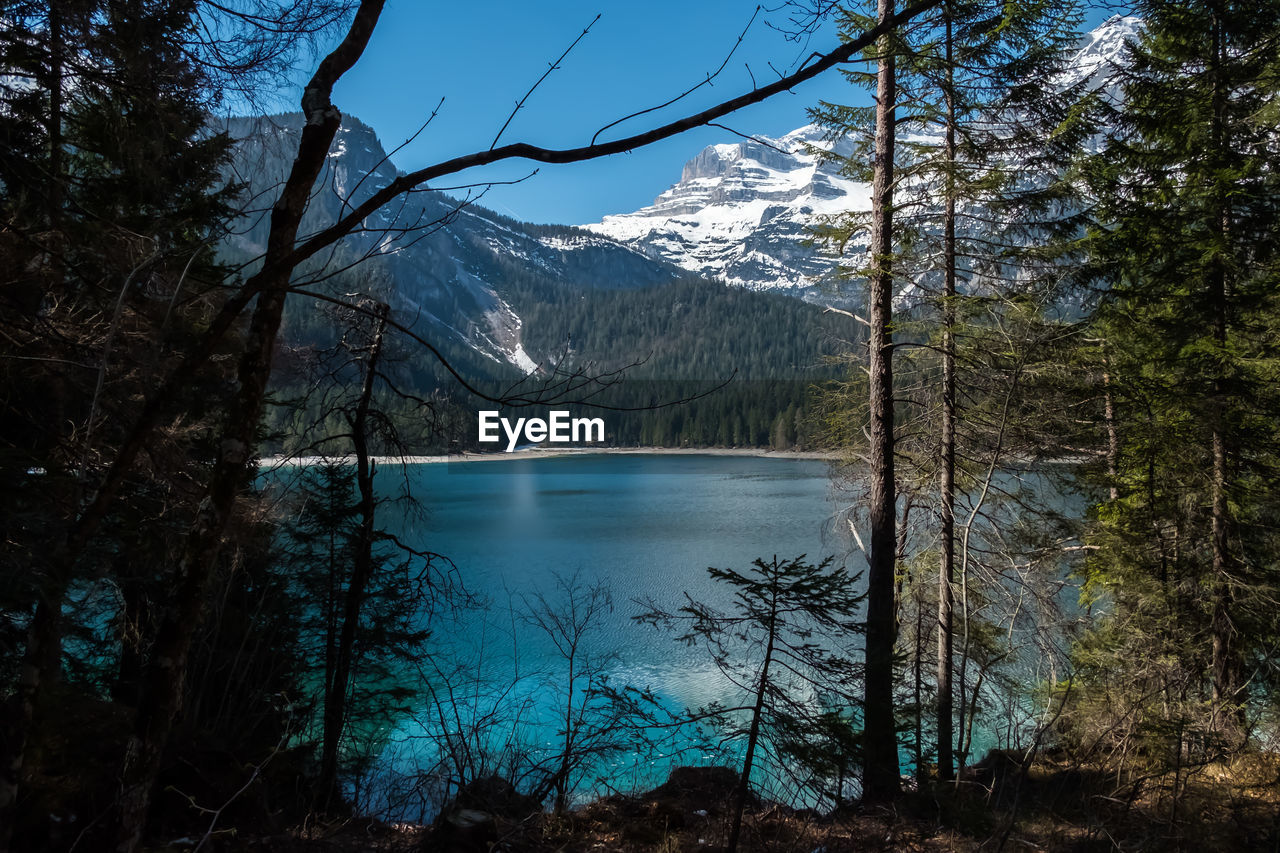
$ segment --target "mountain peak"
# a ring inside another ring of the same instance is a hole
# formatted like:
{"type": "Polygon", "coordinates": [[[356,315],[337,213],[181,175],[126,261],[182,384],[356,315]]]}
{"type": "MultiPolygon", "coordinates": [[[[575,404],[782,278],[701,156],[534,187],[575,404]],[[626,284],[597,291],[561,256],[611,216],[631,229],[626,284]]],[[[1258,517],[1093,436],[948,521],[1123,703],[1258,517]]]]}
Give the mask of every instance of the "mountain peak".
{"type": "Polygon", "coordinates": [[[1064,76],[1064,83],[1087,81],[1088,89],[1098,88],[1107,84],[1114,70],[1124,63],[1126,45],[1140,39],[1143,29],[1142,19],[1135,16],[1114,15],[1092,30],[1082,36],[1077,51],[1068,63],[1068,70],[1064,76]]]}
{"type": "MultiPolygon", "coordinates": [[[[357,261],[371,286],[388,287],[384,295],[408,325],[431,331],[437,341],[464,348],[480,356],[485,367],[510,365],[526,375],[540,369],[523,344],[524,321],[516,311],[511,280],[518,279],[528,289],[638,287],[669,282],[682,276],[677,269],[602,236],[563,226],[534,226],[514,221],[474,204],[426,189],[399,197],[400,202],[376,210],[334,249],[335,268],[357,261]]],[[[371,127],[353,116],[344,116],[312,195],[301,231],[311,233],[327,227],[396,178],[398,171],[371,127]]],[[[246,199],[266,198],[276,193],[288,174],[304,121],[300,113],[230,118],[219,123],[236,141],[233,174],[247,186],[246,199]]],[[[260,211],[242,222],[226,248],[243,259],[258,256],[267,242],[267,217],[260,211]]]]}
{"type": "Polygon", "coordinates": [[[812,287],[812,279],[825,273],[831,264],[812,249],[800,250],[813,216],[840,212],[868,194],[865,185],[845,179],[809,152],[809,145],[823,146],[821,129],[808,124],[778,139],[760,136],[707,146],[683,166],[681,180],[659,196],[652,205],[632,213],[608,216],[589,228],[698,274],[757,289],[812,287]]]}
{"type": "MultiPolygon", "coordinates": [[[[833,258],[812,244],[811,228],[820,216],[869,210],[870,186],[840,176],[834,167],[811,154],[812,148],[832,148],[822,129],[810,123],[778,138],[757,137],[710,145],[684,164],[679,181],[660,195],[653,204],[633,212],[605,216],[602,221],[584,227],[697,274],[752,288],[814,292],[820,281],[832,273],[833,258]]],[[[1138,17],[1115,15],[1084,36],[1058,82],[1065,87],[1085,79],[1091,88],[1106,85],[1115,67],[1124,61],[1125,44],[1141,36],[1142,22],[1138,17]]],[[[837,142],[836,147],[850,147],[848,142],[837,142]]]]}

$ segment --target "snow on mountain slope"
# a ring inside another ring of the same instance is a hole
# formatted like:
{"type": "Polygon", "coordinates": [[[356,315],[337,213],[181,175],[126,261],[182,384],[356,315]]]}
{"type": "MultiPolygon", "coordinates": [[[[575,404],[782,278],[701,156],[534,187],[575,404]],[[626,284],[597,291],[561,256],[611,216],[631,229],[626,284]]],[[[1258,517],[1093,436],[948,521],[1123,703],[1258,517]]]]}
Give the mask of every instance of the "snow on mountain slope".
{"type": "Polygon", "coordinates": [[[1142,31],[1142,21],[1139,17],[1115,15],[1083,37],[1080,48],[1070,62],[1062,83],[1073,84],[1081,80],[1087,80],[1090,90],[1106,86],[1115,70],[1123,66],[1125,59],[1125,44],[1139,39],[1142,31]]]}
{"type": "MultiPolygon", "coordinates": [[[[685,164],[680,181],[659,196],[652,205],[634,212],[605,216],[601,222],[582,226],[693,272],[754,289],[812,292],[832,270],[834,257],[807,242],[818,215],[869,210],[870,185],[841,178],[831,165],[823,165],[804,152],[805,144],[821,145],[819,129],[810,124],[781,138],[711,145],[685,164]]],[[[1114,16],[1086,35],[1059,82],[1062,87],[1086,79],[1091,89],[1105,85],[1113,69],[1123,61],[1124,43],[1137,37],[1142,23],[1139,18],[1114,16]]]]}
{"type": "MultiPolygon", "coordinates": [[[[640,287],[673,280],[681,271],[601,235],[562,226],[530,226],[435,192],[419,192],[378,210],[341,243],[334,267],[369,255],[361,271],[393,283],[386,296],[409,322],[433,325],[492,362],[510,364],[527,375],[540,369],[522,345],[523,323],[511,304],[508,284],[515,278],[530,278],[590,288],[640,287]]],[[[336,136],[303,223],[302,233],[312,233],[329,225],[397,177],[397,171],[371,127],[348,115],[336,136]]],[[[237,180],[248,184],[247,198],[271,198],[290,165],[303,117],[297,113],[276,116],[227,119],[225,129],[237,140],[234,170],[237,180]]],[[[267,223],[264,209],[247,219],[230,244],[243,258],[258,255],[266,244],[267,223]]]]}
{"type": "Polygon", "coordinates": [[[685,165],[680,182],[659,196],[652,206],[627,214],[608,216],[599,224],[584,226],[698,274],[757,289],[807,288],[831,266],[815,248],[803,245],[815,216],[866,207],[869,202],[869,186],[843,178],[803,150],[805,143],[820,145],[820,129],[808,125],[783,137],[709,146],[685,165]]]}

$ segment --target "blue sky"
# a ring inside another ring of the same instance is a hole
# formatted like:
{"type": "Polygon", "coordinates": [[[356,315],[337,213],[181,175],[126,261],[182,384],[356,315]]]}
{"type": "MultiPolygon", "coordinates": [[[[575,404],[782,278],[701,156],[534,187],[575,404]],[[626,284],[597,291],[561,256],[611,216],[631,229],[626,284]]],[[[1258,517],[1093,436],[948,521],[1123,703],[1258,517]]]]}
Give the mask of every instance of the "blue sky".
{"type": "MultiPolygon", "coordinates": [[[[414,132],[443,96],[443,110],[417,141],[392,158],[405,170],[488,147],[516,102],[594,17],[602,15],[562,65],[536,91],[502,136],[502,142],[524,141],[553,148],[583,145],[599,127],[631,112],[661,103],[703,78],[720,64],[757,8],[755,3],[655,0],[628,3],[576,0],[462,2],[444,4],[391,0],[363,59],[341,82],[333,97],[339,108],[371,125],[389,150],[414,132]]],[[[539,222],[583,223],[643,206],[679,178],[681,165],[706,145],[735,138],[722,130],[706,127],[635,152],[588,163],[542,167],[537,176],[517,186],[492,188],[481,204],[520,219],[539,222]]],[[[766,26],[763,11],[724,73],[713,84],[659,115],[669,120],[752,88],[745,62],[759,81],[771,79],[770,63],[784,71],[815,50],[827,50],[837,42],[830,28],[807,44],[798,44],[766,26]]],[[[806,110],[821,98],[861,97],[836,74],[729,117],[724,123],[742,132],[780,135],[807,123],[806,110]]],[[[457,182],[521,177],[536,167],[522,162],[465,176],[457,182]]],[[[621,135],[644,129],[655,120],[652,114],[618,127],[621,135]]]]}
{"type": "MultiPolygon", "coordinates": [[[[501,143],[523,141],[548,147],[572,147],[586,143],[599,127],[632,112],[663,102],[703,79],[720,65],[758,7],[747,0],[543,0],[430,3],[420,0],[389,0],[365,56],[341,81],[333,96],[339,108],[373,126],[388,151],[410,137],[444,96],[442,111],[420,137],[392,158],[398,167],[408,170],[488,147],[517,101],[598,13],[601,17],[558,69],[534,93],[503,134],[501,143]]],[[[737,138],[722,129],[700,128],[630,153],[579,164],[540,167],[537,175],[517,185],[492,187],[481,204],[526,221],[577,224],[598,221],[604,214],[630,211],[646,205],[679,178],[681,166],[704,146],[737,138]]],[[[773,80],[772,67],[788,72],[813,51],[826,52],[838,42],[830,24],[805,43],[789,39],[766,23],[786,24],[784,13],[761,11],[723,73],[714,83],[667,110],[633,120],[610,132],[624,136],[750,90],[753,80],[773,80]]],[[[723,120],[739,132],[779,136],[808,122],[806,110],[821,100],[866,102],[868,98],[834,71],[723,120]]],[[[452,179],[451,184],[521,178],[538,166],[515,161],[452,179]]],[[[297,94],[283,95],[281,109],[296,109],[297,94]]],[[[1096,9],[1087,16],[1093,26],[1109,14],[1096,9]]]]}

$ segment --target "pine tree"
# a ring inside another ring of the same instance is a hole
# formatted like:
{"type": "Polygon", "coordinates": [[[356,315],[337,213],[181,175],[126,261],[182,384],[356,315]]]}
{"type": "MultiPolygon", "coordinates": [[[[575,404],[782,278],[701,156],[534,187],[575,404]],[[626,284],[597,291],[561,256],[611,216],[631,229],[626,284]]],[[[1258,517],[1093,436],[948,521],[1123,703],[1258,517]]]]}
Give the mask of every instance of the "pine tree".
{"type": "MultiPolygon", "coordinates": [[[[752,769],[772,744],[779,755],[810,757],[813,740],[847,750],[810,765],[840,775],[857,759],[852,724],[858,705],[851,689],[859,668],[847,654],[847,642],[857,630],[851,621],[866,597],[852,592],[858,579],[842,567],[833,569],[831,557],[814,566],[802,555],[791,560],[757,559],[749,570],[709,568],[710,577],[734,589],[733,606],[724,612],[692,599],[675,613],[653,606],[636,620],[678,631],[681,642],[705,646],[728,679],[746,690],[742,706],[710,709],[733,736],[745,739],[743,763],[732,806],[732,821],[725,850],[734,853],[740,840],[743,813],[750,794],[752,769]]],[[[861,750],[866,761],[865,726],[861,750]]]]}
{"type": "MultiPolygon", "coordinates": [[[[68,525],[86,498],[87,485],[116,445],[136,405],[167,361],[206,318],[226,271],[214,261],[214,247],[231,212],[220,174],[230,142],[203,131],[206,109],[201,82],[181,46],[191,11],[181,4],[155,9],[148,3],[60,2],[19,7],[5,24],[5,58],[20,72],[6,80],[0,123],[6,138],[18,140],[1,161],[0,202],[8,225],[3,242],[8,349],[19,358],[5,360],[4,393],[13,406],[2,435],[11,471],[45,471],[47,476],[22,481],[20,504],[40,506],[42,547],[32,548],[26,532],[7,538],[4,558],[29,585],[13,604],[29,614],[15,736],[5,745],[14,755],[4,768],[18,768],[43,686],[58,679],[62,665],[63,605],[67,589],[82,566],[68,556],[68,525]]],[[[224,389],[225,369],[214,365],[194,375],[185,393],[186,421],[181,430],[161,431],[151,449],[154,467],[138,472],[123,489],[131,499],[105,518],[106,539],[137,552],[167,553],[165,544],[180,526],[185,484],[204,451],[201,424],[207,424],[224,389]],[[146,529],[138,527],[143,506],[155,510],[146,529]]],[[[114,566],[127,611],[144,623],[146,588],[162,570],[163,560],[126,560],[105,543],[93,559],[114,566]]],[[[0,792],[0,807],[15,805],[17,771],[0,792]]]]}
{"type": "MultiPolygon", "coordinates": [[[[991,440],[983,409],[987,400],[998,397],[1009,375],[982,355],[992,340],[981,326],[1013,324],[1028,305],[1052,305],[1057,274],[1034,261],[1035,245],[1063,227],[1061,176],[1080,138],[1082,122],[1069,120],[1084,81],[1071,88],[1057,83],[1068,48],[1075,42],[1077,14],[1071,5],[1049,7],[1036,3],[1009,3],[994,11],[986,4],[949,0],[915,37],[919,45],[911,59],[910,90],[915,107],[909,127],[917,129],[904,145],[906,210],[901,218],[910,249],[903,260],[913,287],[928,309],[925,333],[937,343],[919,358],[938,362],[935,387],[926,394],[938,411],[936,442],[924,442],[936,464],[918,458],[917,467],[936,468],[939,560],[937,604],[936,727],[938,774],[943,781],[953,778],[954,585],[957,553],[956,488],[964,472],[957,469],[957,448],[969,462],[968,481],[982,480],[980,459],[991,459],[989,477],[1009,449],[991,440]],[[938,231],[942,236],[940,253],[932,248],[938,231]],[[959,380],[966,390],[962,400],[956,388],[959,380]],[[962,402],[972,411],[962,418],[962,402]]],[[[1008,430],[1007,414],[994,417],[999,434],[1008,430]]],[[[1035,344],[1029,338],[1014,345],[1025,352],[1035,344]]],[[[959,717],[963,731],[965,714],[962,701],[959,717]]],[[[997,352],[1011,349],[1005,339],[997,352]]]]}

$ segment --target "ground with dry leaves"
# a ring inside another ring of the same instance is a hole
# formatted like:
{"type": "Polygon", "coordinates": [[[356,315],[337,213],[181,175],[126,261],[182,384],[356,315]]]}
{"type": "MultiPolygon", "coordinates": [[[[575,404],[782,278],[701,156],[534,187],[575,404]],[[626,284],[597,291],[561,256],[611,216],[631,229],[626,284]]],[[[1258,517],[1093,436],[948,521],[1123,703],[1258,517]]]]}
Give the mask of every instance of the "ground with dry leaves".
{"type": "MultiPolygon", "coordinates": [[[[1160,777],[1118,780],[1112,772],[1072,764],[1053,754],[1024,769],[1013,754],[995,753],[968,773],[962,783],[906,795],[891,807],[851,808],[826,816],[763,803],[755,804],[745,823],[743,851],[781,853],[843,853],[855,851],[896,851],[926,853],[980,851],[1051,851],[1055,853],[1091,853],[1097,851],[1272,851],[1280,849],[1280,754],[1255,754],[1207,764],[1180,778],[1160,777]]],[[[254,839],[224,839],[216,849],[266,851],[428,853],[436,851],[526,851],[530,853],[694,853],[719,849],[726,835],[732,773],[722,768],[698,768],[642,795],[606,797],[558,818],[545,813],[495,816],[482,837],[453,837],[439,828],[351,820],[327,825],[315,824],[291,833],[254,839]]]]}

